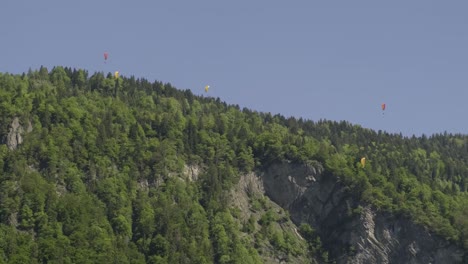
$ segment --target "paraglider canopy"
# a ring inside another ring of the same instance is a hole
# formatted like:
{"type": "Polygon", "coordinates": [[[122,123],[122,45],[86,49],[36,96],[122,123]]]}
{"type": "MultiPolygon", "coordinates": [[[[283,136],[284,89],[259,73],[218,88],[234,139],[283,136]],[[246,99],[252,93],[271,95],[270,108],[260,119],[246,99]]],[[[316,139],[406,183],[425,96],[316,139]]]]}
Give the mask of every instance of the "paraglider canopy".
{"type": "Polygon", "coordinates": [[[386,104],[384,103],[380,105],[382,106],[381,107],[382,111],[384,111],[386,107],[386,104]]]}
{"type": "Polygon", "coordinates": [[[211,86],[207,85],[205,87],[205,92],[209,92],[208,91],[210,87],[211,86]]]}
{"type": "Polygon", "coordinates": [[[361,159],[361,165],[363,169],[365,167],[366,159],[367,158],[363,157],[361,159]]]}
{"type": "Polygon", "coordinates": [[[108,52],[104,52],[104,56],[105,62],[107,61],[108,57],[108,52]]]}
{"type": "Polygon", "coordinates": [[[119,77],[119,71],[115,71],[114,76],[116,79],[119,77]]]}

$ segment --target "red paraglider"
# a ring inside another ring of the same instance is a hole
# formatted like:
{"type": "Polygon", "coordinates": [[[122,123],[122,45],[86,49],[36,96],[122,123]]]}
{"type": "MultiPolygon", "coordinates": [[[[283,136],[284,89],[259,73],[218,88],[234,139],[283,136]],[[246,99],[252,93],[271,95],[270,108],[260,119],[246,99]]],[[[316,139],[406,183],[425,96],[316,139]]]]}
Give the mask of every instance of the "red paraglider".
{"type": "Polygon", "coordinates": [[[104,56],[105,62],[105,64],[108,58],[108,53],[106,52],[104,52],[104,56]]]}

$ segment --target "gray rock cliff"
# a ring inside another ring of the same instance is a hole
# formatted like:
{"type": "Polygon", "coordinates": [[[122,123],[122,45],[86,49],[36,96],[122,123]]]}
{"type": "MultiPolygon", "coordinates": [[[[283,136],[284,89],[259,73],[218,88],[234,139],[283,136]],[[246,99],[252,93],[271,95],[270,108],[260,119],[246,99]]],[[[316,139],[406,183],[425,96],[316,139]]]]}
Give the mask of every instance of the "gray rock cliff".
{"type": "Polygon", "coordinates": [[[20,145],[23,141],[23,139],[22,135],[24,134],[24,130],[22,126],[20,125],[19,118],[15,117],[12,122],[10,126],[9,132],[6,136],[6,138],[5,143],[10,150],[15,150],[19,144],[20,145]]]}
{"type": "Polygon", "coordinates": [[[338,178],[331,175],[325,175],[320,163],[316,162],[308,165],[285,163],[271,165],[260,174],[264,187],[266,195],[290,213],[292,219],[296,224],[307,223],[316,229],[330,255],[329,260],[339,263],[462,263],[465,253],[462,249],[429,231],[424,227],[416,224],[406,217],[393,215],[375,210],[370,205],[361,205],[361,210],[352,210],[360,205],[340,182],[338,178]]]}

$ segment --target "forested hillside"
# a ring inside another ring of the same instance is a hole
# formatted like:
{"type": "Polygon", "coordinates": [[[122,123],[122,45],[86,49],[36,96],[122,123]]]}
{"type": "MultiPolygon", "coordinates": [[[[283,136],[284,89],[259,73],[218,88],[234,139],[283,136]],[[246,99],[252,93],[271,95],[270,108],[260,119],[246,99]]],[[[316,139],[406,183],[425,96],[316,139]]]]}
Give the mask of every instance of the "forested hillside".
{"type": "Polygon", "coordinates": [[[230,192],[238,183],[241,176],[279,162],[320,163],[326,175],[334,175],[349,188],[355,197],[379,210],[408,217],[468,250],[468,135],[441,134],[409,138],[380,131],[376,132],[347,122],[311,121],[258,112],[222,102],[218,99],[193,95],[190,90],[181,91],[167,84],[97,72],[90,75],[86,70],[56,67],[49,71],[42,67],[21,75],[0,73],[0,173],[0,263],[263,263],[267,255],[290,260],[326,261],[328,257],[313,229],[306,224],[301,225],[302,239],[285,229],[281,224],[288,220],[287,213],[274,210],[266,198],[250,197],[251,210],[258,213],[245,221],[230,200],[230,192]],[[184,177],[188,168],[198,168],[197,178],[184,177]],[[363,169],[360,163],[361,156],[368,161],[363,169]]]}

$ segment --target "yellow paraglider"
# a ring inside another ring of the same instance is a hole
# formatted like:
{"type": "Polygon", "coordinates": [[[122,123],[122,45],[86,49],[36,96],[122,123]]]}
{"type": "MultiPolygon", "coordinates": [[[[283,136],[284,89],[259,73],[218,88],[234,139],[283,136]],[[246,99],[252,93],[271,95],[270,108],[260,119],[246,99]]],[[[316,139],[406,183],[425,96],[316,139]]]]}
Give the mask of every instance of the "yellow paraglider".
{"type": "Polygon", "coordinates": [[[205,87],[205,92],[209,92],[208,91],[210,87],[211,86],[207,85],[205,87]]]}
{"type": "Polygon", "coordinates": [[[114,75],[115,79],[119,78],[119,71],[115,71],[114,75]]]}
{"type": "Polygon", "coordinates": [[[365,167],[366,159],[364,156],[362,159],[361,157],[361,163],[363,169],[365,167]]]}

